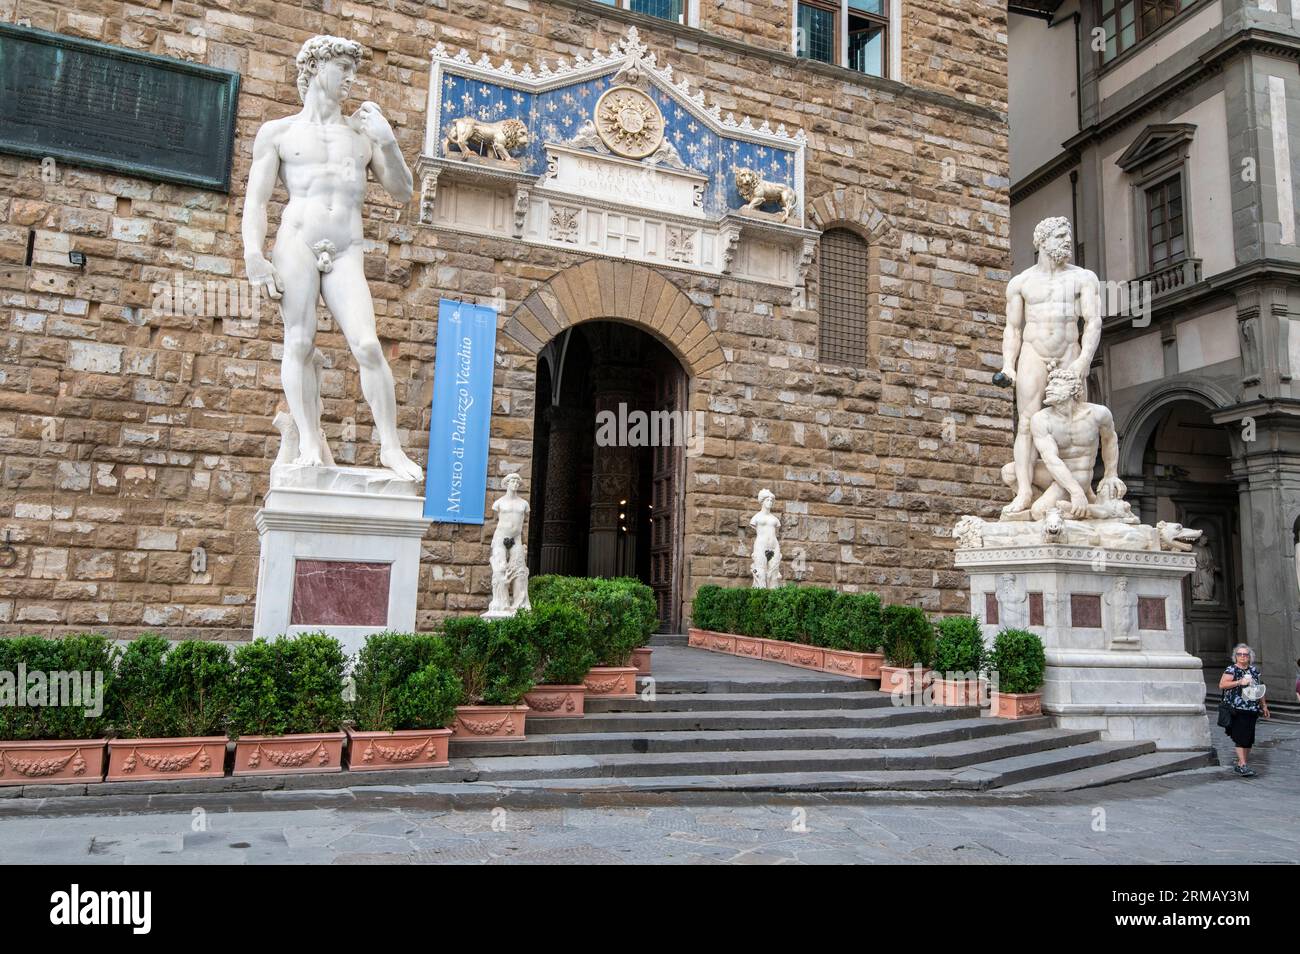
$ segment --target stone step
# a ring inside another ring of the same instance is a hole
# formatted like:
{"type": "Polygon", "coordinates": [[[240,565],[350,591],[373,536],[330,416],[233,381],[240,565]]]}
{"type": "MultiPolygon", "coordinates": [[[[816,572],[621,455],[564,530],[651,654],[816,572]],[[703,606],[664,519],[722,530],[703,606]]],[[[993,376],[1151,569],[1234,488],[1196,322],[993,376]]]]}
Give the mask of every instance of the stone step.
{"type": "Polygon", "coordinates": [[[788,692],[760,692],[726,693],[719,692],[656,694],[652,701],[639,696],[631,699],[616,699],[587,696],[584,711],[592,713],[631,712],[702,712],[711,711],[774,710],[861,709],[891,707],[893,703],[890,694],[875,692],[814,692],[810,693],[788,692]]]}
{"type": "Polygon", "coordinates": [[[885,771],[952,769],[979,764],[997,764],[1063,747],[1082,749],[1098,737],[1096,731],[1031,730],[991,739],[970,739],[917,748],[873,749],[778,750],[763,752],[693,752],[497,757],[481,757],[464,760],[476,772],[477,781],[494,782],[501,779],[603,777],[659,777],[673,775],[740,775],[758,773],[885,771]]]}
{"type": "Polygon", "coordinates": [[[919,707],[889,707],[858,709],[782,710],[721,710],[705,712],[645,712],[595,713],[583,717],[536,719],[527,721],[528,736],[604,732],[649,733],[668,731],[761,731],[793,729],[850,728],[911,724],[971,717],[973,708],[923,706],[919,707]]]}
{"type": "Polygon", "coordinates": [[[1147,778],[1170,773],[1205,768],[1216,763],[1208,752],[1157,751],[1085,768],[1007,785],[1000,790],[1009,793],[1067,791],[1147,778]]]}
{"type": "Polygon", "coordinates": [[[436,786],[437,793],[454,796],[474,789],[482,805],[497,805],[506,795],[543,792],[558,800],[569,796],[658,794],[684,792],[746,792],[761,793],[889,791],[912,792],[956,790],[978,790],[983,786],[976,782],[956,782],[948,771],[919,770],[914,771],[758,773],[738,775],[667,776],[614,778],[606,777],[507,779],[479,785],[436,786]]]}
{"type": "Polygon", "coordinates": [[[986,738],[1052,727],[1050,718],[1012,720],[976,718],[937,721],[930,724],[894,725],[876,728],[775,729],[767,731],[712,731],[602,732],[547,735],[533,735],[521,740],[455,742],[452,752],[458,758],[584,754],[620,754],[719,751],[748,751],[894,748],[931,745],[974,738],[986,738]]]}
{"type": "Polygon", "coordinates": [[[880,681],[811,674],[802,678],[784,678],[779,670],[789,668],[778,666],[776,674],[762,679],[728,678],[717,679],[684,677],[637,676],[638,693],[652,684],[656,695],[721,693],[728,694],[769,693],[845,693],[878,691],[880,681]]]}
{"type": "Polygon", "coordinates": [[[1106,742],[1095,740],[1081,744],[1003,756],[998,756],[990,746],[989,759],[972,764],[955,776],[956,780],[986,782],[988,787],[998,787],[1040,778],[1074,772],[1155,752],[1155,743],[1150,741],[1130,742],[1106,742]]]}

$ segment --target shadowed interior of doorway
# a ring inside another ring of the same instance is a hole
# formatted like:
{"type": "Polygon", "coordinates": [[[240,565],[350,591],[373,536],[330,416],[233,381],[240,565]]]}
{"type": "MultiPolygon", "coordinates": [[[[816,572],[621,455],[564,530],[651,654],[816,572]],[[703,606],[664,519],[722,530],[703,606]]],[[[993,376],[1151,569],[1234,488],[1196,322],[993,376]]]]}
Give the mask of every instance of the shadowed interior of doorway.
{"type": "Polygon", "coordinates": [[[528,556],[530,573],[605,577],[632,576],[652,586],[657,601],[661,631],[676,631],[679,624],[680,512],[686,375],[676,357],[652,335],[631,325],[614,321],[589,321],[562,331],[538,355],[532,476],[533,502],[528,556]]]}

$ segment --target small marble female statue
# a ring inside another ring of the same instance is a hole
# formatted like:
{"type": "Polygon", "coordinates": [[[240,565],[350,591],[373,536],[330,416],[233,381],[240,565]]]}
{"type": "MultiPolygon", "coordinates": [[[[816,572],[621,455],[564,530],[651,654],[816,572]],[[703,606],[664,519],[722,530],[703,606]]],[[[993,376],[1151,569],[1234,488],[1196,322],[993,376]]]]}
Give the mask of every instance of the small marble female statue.
{"type": "Polygon", "coordinates": [[[517,493],[521,480],[517,473],[511,473],[504,478],[505,494],[495,501],[492,508],[498,519],[491,543],[492,597],[488,611],[482,615],[489,618],[513,616],[519,609],[531,609],[528,594],[528,571],[523,537],[524,523],[530,505],[517,493]]]}
{"type": "Polygon", "coordinates": [[[753,588],[778,588],[781,584],[781,574],[780,570],[781,554],[777,533],[780,527],[780,520],[770,511],[776,497],[769,489],[762,489],[758,496],[761,509],[751,517],[750,525],[757,530],[752,557],[753,588]]]}

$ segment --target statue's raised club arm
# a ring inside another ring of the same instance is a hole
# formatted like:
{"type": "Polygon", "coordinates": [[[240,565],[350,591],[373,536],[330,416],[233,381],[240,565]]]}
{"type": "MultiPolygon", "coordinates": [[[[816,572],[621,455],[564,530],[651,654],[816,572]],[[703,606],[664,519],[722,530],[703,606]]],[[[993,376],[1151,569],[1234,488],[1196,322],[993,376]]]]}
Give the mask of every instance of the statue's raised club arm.
{"type": "Polygon", "coordinates": [[[287,403],[298,433],[297,465],[327,466],[329,455],[320,426],[320,370],[315,358],[316,304],[321,296],[359,364],[362,391],[371,410],[381,447],[380,462],[402,479],[420,481],[423,471],[403,453],[398,436],[394,380],[377,337],[373,301],[364,275],[362,211],[369,172],[397,202],[408,203],[413,193],[413,179],[391,127],[376,104],[364,101],[352,116],[344,118],[341,107],[353,85],[363,50],[357,42],[328,35],[308,39],[297,57],[298,89],[304,105],[300,113],[265,123],[256,135],[242,224],[248,279],[281,304],[285,336],[281,375],[287,403]],[[269,262],[264,253],[267,228],[267,208],[278,178],[289,194],[269,262]]]}

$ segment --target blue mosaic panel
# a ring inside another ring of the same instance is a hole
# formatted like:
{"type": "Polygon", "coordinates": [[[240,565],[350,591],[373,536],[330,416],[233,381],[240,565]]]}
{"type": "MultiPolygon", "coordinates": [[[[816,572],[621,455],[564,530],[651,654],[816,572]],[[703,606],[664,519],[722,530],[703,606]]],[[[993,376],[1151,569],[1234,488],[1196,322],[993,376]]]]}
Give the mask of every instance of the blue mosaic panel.
{"type": "MultiPolygon", "coordinates": [[[[513,117],[522,120],[533,135],[528,148],[517,155],[523,172],[540,176],[546,168],[545,143],[561,143],[573,137],[592,114],[596,101],[612,84],[615,69],[609,73],[541,93],[524,92],[444,71],[440,122],[444,129],[452,120],[468,114],[489,122],[513,117]]],[[[767,180],[795,187],[795,150],[749,142],[715,134],[709,126],[668,92],[656,86],[650,92],[665,117],[665,137],[672,142],[686,167],[708,176],[711,183],[705,194],[705,213],[718,217],[745,204],[736,190],[734,168],[754,168],[767,180]]]]}

